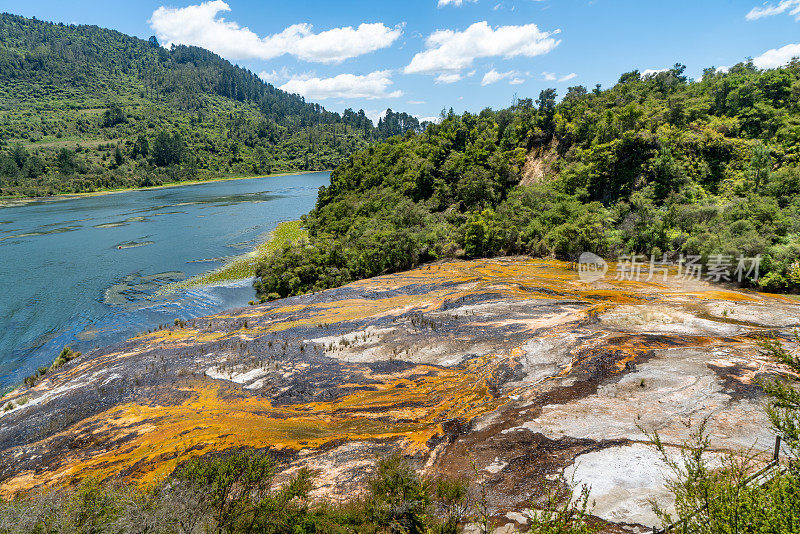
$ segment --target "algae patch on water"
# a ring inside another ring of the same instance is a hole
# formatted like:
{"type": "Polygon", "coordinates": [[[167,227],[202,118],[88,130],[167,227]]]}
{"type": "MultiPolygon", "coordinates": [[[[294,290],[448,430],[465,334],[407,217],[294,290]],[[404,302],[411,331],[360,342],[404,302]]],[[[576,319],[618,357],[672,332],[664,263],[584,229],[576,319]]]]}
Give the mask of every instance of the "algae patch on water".
{"type": "Polygon", "coordinates": [[[244,255],[238,256],[219,268],[214,270],[165,287],[162,291],[166,291],[200,287],[210,285],[221,284],[255,277],[256,264],[270,254],[287,244],[295,243],[307,239],[308,233],[301,225],[301,221],[290,221],[281,223],[271,232],[267,241],[258,246],[252,251],[244,255]]]}

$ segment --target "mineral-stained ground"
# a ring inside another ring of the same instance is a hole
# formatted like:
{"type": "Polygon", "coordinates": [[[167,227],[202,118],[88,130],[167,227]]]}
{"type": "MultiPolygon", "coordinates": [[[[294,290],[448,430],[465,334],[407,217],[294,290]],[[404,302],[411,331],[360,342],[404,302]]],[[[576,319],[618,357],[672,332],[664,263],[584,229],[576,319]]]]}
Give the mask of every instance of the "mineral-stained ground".
{"type": "Polygon", "coordinates": [[[591,484],[595,516],[633,531],[656,523],[647,499],[665,499],[664,470],[639,427],[657,430],[667,444],[681,445],[700,421],[708,417],[713,447],[769,450],[774,442],[757,379],[786,371],[760,353],[756,343],[762,335],[775,335],[787,339],[800,322],[800,300],[658,275],[638,282],[614,280],[613,267],[605,281],[584,283],[566,263],[515,258],[443,263],[354,283],[345,287],[233,311],[147,334],[85,355],[69,363],[30,389],[21,387],[2,398],[1,406],[27,398],[24,404],[0,415],[0,494],[70,482],[86,476],[124,478],[146,484],[158,480],[188,457],[244,446],[272,451],[289,473],[304,465],[318,470],[316,494],[337,498],[359,493],[376,456],[402,450],[423,473],[459,476],[484,484],[498,521],[526,525],[526,511],[552,491],[565,491],[568,482],[591,484]]]}

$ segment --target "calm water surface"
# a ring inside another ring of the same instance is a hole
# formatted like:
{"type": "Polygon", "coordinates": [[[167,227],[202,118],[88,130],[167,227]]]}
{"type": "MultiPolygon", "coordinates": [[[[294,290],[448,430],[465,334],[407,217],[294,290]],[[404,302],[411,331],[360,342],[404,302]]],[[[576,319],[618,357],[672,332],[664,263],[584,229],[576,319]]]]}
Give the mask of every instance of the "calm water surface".
{"type": "Polygon", "coordinates": [[[297,219],[314,207],[318,188],[329,183],[329,172],[299,175],[219,182],[152,190],[127,192],[79,198],[38,201],[0,208],[0,389],[19,381],[40,366],[49,364],[65,344],[82,351],[121,340],[176,318],[187,319],[247,304],[254,296],[251,281],[157,295],[163,285],[216,268],[229,258],[249,251],[282,221],[297,219]]]}

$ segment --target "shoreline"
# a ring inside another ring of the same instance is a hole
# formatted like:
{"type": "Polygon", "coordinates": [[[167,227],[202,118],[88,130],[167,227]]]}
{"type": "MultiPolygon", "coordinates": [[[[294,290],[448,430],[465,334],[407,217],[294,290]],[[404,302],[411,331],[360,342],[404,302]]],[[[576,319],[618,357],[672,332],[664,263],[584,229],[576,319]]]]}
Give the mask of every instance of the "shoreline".
{"type": "Polygon", "coordinates": [[[222,177],[172,182],[152,186],[142,187],[129,187],[110,189],[104,189],[95,191],[78,193],[60,193],[48,196],[25,197],[21,196],[0,196],[0,208],[5,207],[10,204],[20,204],[30,202],[39,202],[51,200],[67,200],[75,198],[79,198],[105,195],[135,191],[145,191],[204,184],[237,180],[245,180],[309,174],[321,172],[332,172],[332,169],[312,171],[291,171],[262,175],[251,175],[222,177]]]}
{"type": "Polygon", "coordinates": [[[268,233],[265,240],[255,245],[253,249],[243,254],[233,257],[220,267],[194,276],[187,279],[169,284],[160,289],[157,293],[164,293],[177,290],[221,286],[254,278],[256,264],[262,259],[285,244],[301,242],[307,238],[307,233],[299,219],[279,222],[276,227],[268,233]]]}

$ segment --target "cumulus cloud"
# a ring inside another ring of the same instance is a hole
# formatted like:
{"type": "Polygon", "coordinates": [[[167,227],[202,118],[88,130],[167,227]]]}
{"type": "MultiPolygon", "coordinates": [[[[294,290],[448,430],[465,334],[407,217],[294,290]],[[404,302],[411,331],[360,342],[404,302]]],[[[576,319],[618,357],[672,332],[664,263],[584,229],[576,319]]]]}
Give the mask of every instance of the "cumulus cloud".
{"type": "Polygon", "coordinates": [[[447,84],[454,83],[460,81],[464,77],[459,73],[443,73],[438,75],[436,79],[436,83],[443,83],[447,84]]]}
{"type": "Polygon", "coordinates": [[[357,28],[349,27],[336,28],[314,34],[310,24],[295,24],[277,34],[261,37],[246,27],[241,27],[238,23],[225,20],[219,13],[231,11],[230,6],[222,0],[213,0],[181,8],[160,7],[153,12],[149,22],[159,40],[167,46],[174,44],[196,45],[209,49],[229,59],[246,59],[250,58],[271,59],[288,53],[304,61],[336,63],[390,46],[402,35],[402,26],[391,28],[381,23],[362,23],[357,28]]]}
{"type": "Polygon", "coordinates": [[[466,74],[458,73],[443,73],[438,75],[436,79],[437,84],[443,83],[448,84],[457,82],[467,77],[471,77],[475,75],[476,70],[472,70],[466,74]]]}
{"type": "Polygon", "coordinates": [[[543,78],[548,81],[556,81],[560,83],[566,82],[578,76],[576,73],[571,73],[564,75],[560,77],[554,73],[546,71],[542,73],[543,78]]]}
{"type": "Polygon", "coordinates": [[[364,112],[367,116],[373,123],[377,127],[379,120],[385,118],[388,113],[388,108],[383,110],[368,110],[364,112]]]}
{"type": "Polygon", "coordinates": [[[747,13],[745,18],[750,21],[759,19],[765,17],[773,16],[785,13],[795,17],[795,20],[800,21],[800,0],[782,0],[776,4],[774,3],[764,3],[762,6],[753,8],[747,13]]]}
{"type": "Polygon", "coordinates": [[[438,7],[442,8],[441,7],[449,5],[453,5],[457,7],[463,6],[462,5],[466,2],[477,2],[477,0],[438,0],[438,7]]]}
{"type": "Polygon", "coordinates": [[[664,68],[660,69],[646,69],[640,73],[642,78],[653,75],[663,72],[665,72],[670,69],[664,68]]]}
{"type": "Polygon", "coordinates": [[[259,77],[266,82],[271,83],[277,83],[281,81],[290,79],[292,77],[285,65],[278,70],[273,69],[272,71],[263,71],[259,73],[259,77]]]}
{"type": "Polygon", "coordinates": [[[800,43],[795,44],[788,44],[780,48],[768,50],[759,56],[753,59],[753,64],[757,67],[763,69],[770,69],[779,67],[785,65],[794,58],[800,57],[800,43]]]}
{"type": "Polygon", "coordinates": [[[374,71],[366,75],[342,74],[329,78],[323,78],[312,76],[301,76],[291,79],[279,88],[290,93],[296,93],[313,100],[322,100],[330,98],[363,99],[394,98],[402,96],[403,92],[399,90],[389,92],[389,88],[392,84],[391,71],[374,71]]]}
{"type": "Polygon", "coordinates": [[[522,79],[517,71],[499,72],[494,69],[490,69],[483,77],[480,85],[485,86],[495,83],[504,79],[511,78],[509,83],[514,84],[524,83],[524,79],[522,79]]]}
{"type": "Polygon", "coordinates": [[[513,75],[513,71],[501,73],[493,69],[484,74],[481,83],[482,86],[486,86],[497,82],[505,78],[509,77],[513,75]]]}
{"type": "Polygon", "coordinates": [[[542,31],[534,24],[518,26],[500,26],[494,29],[485,21],[472,24],[465,31],[440,30],[433,33],[426,39],[426,49],[415,55],[403,71],[407,74],[421,74],[445,76],[451,79],[465,69],[471,67],[476,58],[497,57],[511,58],[519,56],[532,57],[548,53],[562,41],[553,38],[560,30],[549,32],[542,31]]]}

